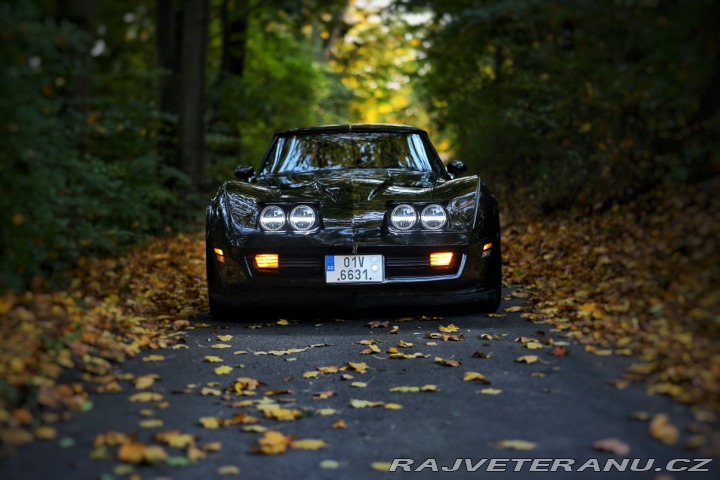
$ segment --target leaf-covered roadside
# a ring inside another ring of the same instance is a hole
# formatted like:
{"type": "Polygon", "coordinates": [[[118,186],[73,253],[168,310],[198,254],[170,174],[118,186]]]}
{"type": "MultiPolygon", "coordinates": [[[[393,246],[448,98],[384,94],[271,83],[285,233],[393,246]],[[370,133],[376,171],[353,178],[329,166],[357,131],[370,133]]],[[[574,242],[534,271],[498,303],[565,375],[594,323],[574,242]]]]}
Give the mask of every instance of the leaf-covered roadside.
{"type": "Polygon", "coordinates": [[[136,355],[143,348],[163,348],[175,342],[173,333],[186,328],[188,318],[198,315],[206,306],[203,236],[181,234],[168,239],[160,239],[143,248],[137,248],[123,258],[83,261],[75,273],[72,285],[67,291],[45,292],[5,293],[0,298],[0,443],[15,445],[27,443],[36,438],[51,437],[55,434],[51,424],[75,412],[93,407],[83,385],[89,382],[97,384],[99,389],[110,388],[114,377],[109,374],[114,363],[136,355]]]}
{"type": "Polygon", "coordinates": [[[716,177],[695,185],[658,188],[643,198],[624,205],[615,205],[606,211],[587,214],[577,212],[564,216],[538,218],[511,226],[504,231],[503,247],[511,282],[534,286],[534,312],[526,315],[534,322],[549,322],[586,345],[587,350],[601,355],[614,353],[636,356],[639,360],[631,366],[617,386],[622,387],[629,381],[644,380],[650,392],[663,393],[696,407],[696,414],[706,418],[716,418],[720,413],[720,257],[717,243],[720,238],[720,178],[716,177]]]}

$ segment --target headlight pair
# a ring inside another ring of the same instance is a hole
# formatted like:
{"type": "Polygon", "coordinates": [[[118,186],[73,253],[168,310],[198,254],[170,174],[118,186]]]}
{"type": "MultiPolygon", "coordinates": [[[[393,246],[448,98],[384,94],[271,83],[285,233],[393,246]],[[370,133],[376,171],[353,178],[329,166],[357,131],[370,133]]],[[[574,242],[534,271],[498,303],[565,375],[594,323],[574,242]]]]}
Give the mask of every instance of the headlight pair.
{"type": "Polygon", "coordinates": [[[409,231],[416,227],[418,219],[424,230],[441,230],[447,223],[448,218],[447,213],[441,205],[437,204],[430,204],[424,207],[419,214],[415,206],[408,204],[400,204],[393,208],[390,214],[390,223],[393,228],[402,231],[409,231]]]}
{"type": "Polygon", "coordinates": [[[307,205],[297,205],[288,212],[280,206],[276,205],[268,205],[260,213],[258,221],[260,226],[263,230],[276,232],[284,230],[288,222],[293,231],[311,231],[317,224],[317,214],[311,206],[307,205]]]}

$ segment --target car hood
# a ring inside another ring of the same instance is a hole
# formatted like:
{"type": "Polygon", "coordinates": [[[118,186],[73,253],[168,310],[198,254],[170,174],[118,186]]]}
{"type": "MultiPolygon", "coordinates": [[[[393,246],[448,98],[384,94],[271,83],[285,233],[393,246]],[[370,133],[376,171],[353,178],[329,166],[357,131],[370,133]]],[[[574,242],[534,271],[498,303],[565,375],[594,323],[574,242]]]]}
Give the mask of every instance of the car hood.
{"type": "Polygon", "coordinates": [[[308,173],[298,173],[268,176],[259,178],[256,184],[275,190],[279,196],[278,200],[305,199],[323,200],[327,204],[360,204],[382,202],[401,197],[422,195],[431,199],[437,180],[437,174],[430,172],[413,172],[398,170],[372,170],[358,169],[356,170],[330,170],[308,173]]]}
{"type": "Polygon", "coordinates": [[[301,174],[288,174],[259,177],[254,183],[229,181],[223,185],[208,209],[209,219],[225,218],[227,231],[237,234],[256,232],[256,215],[262,204],[276,202],[310,201],[319,203],[325,229],[346,228],[355,231],[376,232],[382,225],[388,202],[437,200],[446,205],[450,218],[448,230],[467,231],[472,228],[481,191],[479,178],[475,176],[446,180],[431,172],[415,172],[388,170],[336,170],[301,174]]]}

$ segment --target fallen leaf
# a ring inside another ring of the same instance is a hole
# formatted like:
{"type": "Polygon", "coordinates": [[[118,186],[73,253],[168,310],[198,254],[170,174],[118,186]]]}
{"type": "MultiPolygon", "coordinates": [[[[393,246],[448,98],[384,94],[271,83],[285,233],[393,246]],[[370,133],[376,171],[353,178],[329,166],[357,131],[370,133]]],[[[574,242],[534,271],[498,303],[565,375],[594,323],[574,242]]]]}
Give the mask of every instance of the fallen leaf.
{"type": "Polygon", "coordinates": [[[466,372],[463,377],[463,381],[467,382],[474,381],[479,381],[484,384],[488,384],[492,383],[488,380],[487,380],[486,376],[480,373],[476,372],[466,372]]]}
{"type": "Polygon", "coordinates": [[[448,326],[439,326],[439,331],[443,333],[451,333],[456,332],[460,329],[459,328],[453,324],[449,324],[448,326]]]}
{"type": "Polygon", "coordinates": [[[352,387],[360,388],[364,388],[367,387],[367,383],[363,382],[353,382],[349,385],[352,387]]]}
{"type": "Polygon", "coordinates": [[[140,392],[142,393],[137,393],[128,398],[130,402],[159,402],[163,400],[163,395],[153,392],[140,392]]]}
{"type": "Polygon", "coordinates": [[[148,362],[157,362],[164,361],[165,357],[162,355],[149,355],[145,357],[144,356],[143,361],[148,362]]]}
{"type": "Polygon", "coordinates": [[[384,406],[386,403],[379,401],[370,401],[355,399],[350,399],[350,403],[353,408],[368,408],[384,406]]]}
{"type": "Polygon", "coordinates": [[[610,438],[606,439],[598,440],[594,442],[593,446],[596,450],[608,452],[616,454],[616,455],[625,456],[629,455],[631,450],[630,446],[626,443],[616,438],[610,438]]]}
{"type": "Polygon", "coordinates": [[[552,349],[551,353],[552,355],[560,357],[564,357],[569,355],[570,351],[567,347],[563,346],[556,346],[552,349]]]}
{"type": "Polygon", "coordinates": [[[440,357],[435,357],[434,362],[440,364],[444,366],[454,367],[458,367],[462,364],[459,361],[450,359],[444,359],[440,357]]]}
{"type": "Polygon", "coordinates": [[[290,447],[294,449],[305,450],[318,450],[327,447],[328,445],[326,441],[319,439],[302,439],[300,440],[295,440],[290,443],[290,447]]]}
{"type": "Polygon", "coordinates": [[[539,361],[539,357],[535,355],[525,355],[527,356],[522,356],[516,359],[515,362],[519,363],[523,363],[530,364],[535,363],[539,361]]]}
{"type": "Polygon", "coordinates": [[[392,465],[391,463],[387,462],[372,462],[370,466],[373,470],[387,472],[389,471],[392,465]]]}
{"type": "Polygon", "coordinates": [[[232,340],[233,336],[234,335],[218,335],[217,338],[219,341],[224,342],[228,342],[232,340]]]}
{"type": "Polygon", "coordinates": [[[340,419],[336,421],[331,425],[331,428],[336,429],[343,429],[347,428],[346,422],[342,419],[340,419]]]}
{"type": "Polygon", "coordinates": [[[327,469],[336,469],[340,467],[340,463],[338,461],[332,460],[324,460],[319,463],[320,468],[327,469]]]}
{"type": "Polygon", "coordinates": [[[222,349],[231,348],[231,345],[227,344],[215,344],[210,347],[210,348],[217,349],[222,349]]]}
{"type": "Polygon", "coordinates": [[[489,395],[497,395],[502,393],[502,389],[486,388],[479,391],[480,394],[489,395]]]}
{"type": "Polygon", "coordinates": [[[664,414],[657,414],[652,419],[649,425],[650,435],[654,438],[666,444],[673,444],[677,443],[679,436],[679,429],[671,423],[668,415],[664,414]]]}
{"type": "Polygon", "coordinates": [[[233,371],[233,367],[227,365],[223,365],[218,367],[214,369],[215,374],[219,375],[223,375],[228,374],[233,371]]]}
{"type": "Polygon", "coordinates": [[[532,450],[536,448],[536,443],[528,441],[522,440],[503,440],[496,443],[495,446],[502,448],[518,450],[532,450]]]}
{"type": "Polygon", "coordinates": [[[237,466],[231,465],[223,465],[225,466],[218,467],[217,472],[218,475],[239,475],[241,470],[237,466]]]}
{"type": "Polygon", "coordinates": [[[286,436],[277,431],[269,430],[264,433],[263,437],[258,440],[258,444],[254,447],[254,452],[270,455],[285,453],[287,448],[294,439],[294,436],[286,436]]]}
{"type": "Polygon", "coordinates": [[[220,357],[216,356],[205,356],[204,359],[205,362],[216,363],[222,363],[223,361],[224,360],[220,357]]]}
{"type": "Polygon", "coordinates": [[[382,321],[384,322],[378,321],[372,321],[368,323],[365,325],[371,328],[384,328],[388,326],[389,325],[389,321],[382,321]]]}
{"type": "Polygon", "coordinates": [[[389,334],[398,334],[399,332],[399,327],[394,325],[388,333],[389,334]]]}
{"type": "Polygon", "coordinates": [[[142,428],[158,428],[163,426],[163,420],[159,419],[147,419],[139,422],[138,425],[142,428]]]}

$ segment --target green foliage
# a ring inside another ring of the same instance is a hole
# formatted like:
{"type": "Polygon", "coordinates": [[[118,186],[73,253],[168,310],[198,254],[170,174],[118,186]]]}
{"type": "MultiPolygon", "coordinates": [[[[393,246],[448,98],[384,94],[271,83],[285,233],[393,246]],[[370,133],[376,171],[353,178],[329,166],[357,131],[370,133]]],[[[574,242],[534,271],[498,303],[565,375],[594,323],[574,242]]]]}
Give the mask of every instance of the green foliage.
{"type": "MultiPolygon", "coordinates": [[[[114,75],[111,81],[99,75],[94,77],[93,91],[98,93],[87,102],[88,110],[77,108],[73,94],[78,79],[86,75],[91,68],[78,59],[87,57],[88,35],[69,22],[59,23],[45,15],[31,1],[0,5],[0,30],[5,40],[2,45],[2,63],[5,69],[0,85],[4,94],[0,102],[1,160],[0,165],[0,222],[4,226],[0,243],[0,287],[21,287],[38,272],[69,268],[81,256],[113,252],[123,245],[137,241],[146,234],[162,231],[176,201],[175,194],[162,186],[169,176],[183,176],[159,165],[154,152],[153,109],[148,109],[148,95],[135,94],[132,100],[117,101],[131,90],[144,84],[137,77],[147,75],[138,71],[114,75]]],[[[145,85],[152,85],[151,79],[145,78],[145,85]]],[[[123,64],[117,55],[113,62],[123,64]]]]}
{"type": "Polygon", "coordinates": [[[435,118],[457,131],[460,158],[491,179],[493,185],[507,188],[507,194],[533,198],[545,210],[629,198],[663,181],[694,181],[720,172],[716,138],[718,134],[719,27],[711,0],[679,3],[668,1],[575,1],[467,0],[460,2],[423,1],[407,2],[416,6],[430,6],[443,21],[437,23],[430,38],[432,45],[428,53],[432,68],[424,84],[434,102],[435,118]]]}
{"type": "Polygon", "coordinates": [[[209,90],[211,108],[215,115],[208,138],[210,147],[216,152],[215,161],[208,174],[216,181],[229,177],[237,164],[252,165],[258,167],[267,149],[273,133],[283,129],[343,121],[341,111],[345,106],[341,99],[343,95],[343,88],[325,65],[318,61],[317,46],[301,35],[297,35],[298,27],[290,17],[260,10],[250,17],[243,76],[231,75],[209,90]]]}

